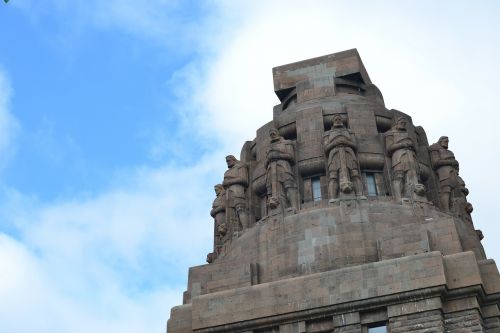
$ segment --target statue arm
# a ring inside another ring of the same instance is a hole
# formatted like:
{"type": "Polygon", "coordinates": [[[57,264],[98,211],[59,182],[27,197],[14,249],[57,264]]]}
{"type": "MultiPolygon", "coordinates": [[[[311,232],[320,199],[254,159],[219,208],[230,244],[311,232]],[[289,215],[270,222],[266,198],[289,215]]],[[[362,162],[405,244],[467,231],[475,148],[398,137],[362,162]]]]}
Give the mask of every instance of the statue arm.
{"type": "Polygon", "coordinates": [[[433,165],[434,168],[436,169],[442,166],[450,166],[456,168],[458,168],[459,164],[457,160],[453,159],[437,159],[433,165]]]}
{"type": "Polygon", "coordinates": [[[401,143],[393,144],[392,146],[392,150],[394,151],[400,149],[404,149],[406,148],[414,150],[415,148],[413,144],[405,143],[407,142],[403,142],[401,143]]]}
{"type": "Polygon", "coordinates": [[[391,156],[392,154],[396,149],[394,149],[393,138],[393,136],[391,135],[387,135],[386,138],[386,147],[388,155],[391,156]]]}
{"type": "MultiPolygon", "coordinates": [[[[236,178],[228,179],[224,180],[223,185],[226,190],[229,186],[237,184],[242,184],[242,179],[240,177],[236,178]]],[[[246,180],[245,183],[246,185],[246,180]]]]}
{"type": "Polygon", "coordinates": [[[280,160],[287,160],[291,162],[295,161],[294,160],[292,153],[291,155],[288,151],[286,152],[274,152],[270,157],[269,155],[266,164],[268,164],[273,161],[280,160]]]}
{"type": "Polygon", "coordinates": [[[458,161],[453,158],[454,159],[444,159],[440,158],[440,155],[439,150],[435,149],[431,149],[430,151],[431,163],[434,170],[438,169],[439,167],[446,166],[450,166],[456,168],[460,167],[458,161]]]}
{"type": "Polygon", "coordinates": [[[326,154],[334,147],[331,147],[331,141],[329,139],[329,134],[327,131],[323,136],[323,143],[324,151],[326,154]]]}
{"type": "Polygon", "coordinates": [[[227,182],[226,183],[226,179],[223,184],[224,186],[228,186],[236,184],[241,185],[247,187],[248,185],[248,172],[246,166],[240,166],[238,169],[238,177],[233,179],[227,180],[227,182]]]}
{"type": "Polygon", "coordinates": [[[228,187],[232,185],[240,183],[238,182],[240,181],[236,178],[230,178],[228,179],[224,179],[222,184],[225,189],[229,188],[228,187]]]}
{"type": "Polygon", "coordinates": [[[354,150],[355,151],[357,151],[357,145],[354,140],[348,139],[350,140],[343,140],[343,144],[347,145],[348,146],[354,150]]]}
{"type": "Polygon", "coordinates": [[[225,212],[225,210],[223,206],[218,206],[216,207],[212,207],[214,208],[210,211],[210,215],[215,218],[215,215],[221,212],[225,212]]]}
{"type": "Polygon", "coordinates": [[[281,158],[290,162],[290,163],[294,163],[295,161],[295,152],[293,143],[289,142],[285,145],[285,152],[283,153],[281,153],[281,158]]]}
{"type": "Polygon", "coordinates": [[[410,149],[414,151],[415,151],[415,146],[413,143],[403,142],[397,143],[393,143],[393,139],[392,138],[388,141],[390,141],[390,144],[387,144],[387,150],[390,156],[391,155],[397,150],[402,149],[410,149]]]}
{"type": "Polygon", "coordinates": [[[333,141],[329,141],[324,144],[324,150],[327,155],[335,146],[334,142],[333,141]]]}

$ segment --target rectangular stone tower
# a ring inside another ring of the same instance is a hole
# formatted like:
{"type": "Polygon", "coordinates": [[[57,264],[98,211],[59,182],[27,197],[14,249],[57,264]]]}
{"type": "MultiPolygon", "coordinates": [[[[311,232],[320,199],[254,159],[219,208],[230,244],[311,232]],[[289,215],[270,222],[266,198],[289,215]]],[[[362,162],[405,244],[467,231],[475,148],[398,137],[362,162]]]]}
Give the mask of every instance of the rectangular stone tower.
{"type": "Polygon", "coordinates": [[[211,213],[214,220],[214,249],[207,257],[208,264],[189,268],[188,287],[181,305],[173,308],[167,326],[168,333],[250,332],[254,333],[399,332],[500,332],[500,277],[495,262],[487,258],[481,245],[482,233],[474,228],[471,216],[472,206],[467,200],[468,189],[459,174],[458,163],[448,146],[449,138],[443,137],[429,146],[424,129],[413,124],[411,117],[400,111],[386,108],[381,92],[371,81],[357,51],[355,49],[273,68],[274,88],[281,103],[274,107],[272,120],[257,130],[256,138],[244,144],[239,160],[231,155],[226,158],[228,169],[218,185],[211,213]]]}

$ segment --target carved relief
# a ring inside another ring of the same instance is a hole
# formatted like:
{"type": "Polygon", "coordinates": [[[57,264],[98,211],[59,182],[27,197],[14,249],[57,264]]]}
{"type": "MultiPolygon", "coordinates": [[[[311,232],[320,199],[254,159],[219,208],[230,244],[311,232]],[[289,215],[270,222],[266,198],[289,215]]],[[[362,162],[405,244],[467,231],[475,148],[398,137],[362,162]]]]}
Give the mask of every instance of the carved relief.
{"type": "Polygon", "coordinates": [[[430,152],[432,168],[436,172],[439,182],[439,192],[441,207],[444,211],[449,212],[451,207],[451,191],[458,187],[458,170],[459,164],[454,155],[448,148],[449,138],[443,135],[438,141],[429,147],[429,152],[430,152]]]}
{"type": "Polygon", "coordinates": [[[272,209],[277,208],[280,204],[285,208],[290,207],[298,211],[298,199],[297,182],[294,173],[292,169],[292,165],[295,161],[295,151],[293,142],[280,136],[277,129],[271,128],[269,132],[271,141],[267,154],[266,167],[267,171],[266,176],[266,184],[268,200],[267,204],[272,209]]]}
{"type": "Polygon", "coordinates": [[[354,133],[348,130],[345,126],[340,115],[335,115],[333,119],[333,126],[331,130],[326,132],[323,137],[324,152],[327,157],[327,163],[326,167],[329,179],[328,188],[328,192],[330,199],[337,199],[340,193],[349,194],[353,192],[358,196],[362,195],[362,185],[359,168],[358,160],[356,155],[357,145],[356,145],[354,133]]]}
{"type": "Polygon", "coordinates": [[[407,128],[407,119],[403,117],[399,117],[391,129],[385,133],[385,140],[387,152],[391,160],[391,169],[393,196],[397,201],[401,201],[403,197],[410,197],[417,188],[419,192],[421,187],[416,185],[423,185],[419,183],[419,166],[416,155],[416,144],[414,140],[409,134],[407,128]]]}
{"type": "Polygon", "coordinates": [[[248,222],[247,202],[245,190],[248,186],[248,173],[247,166],[238,160],[232,155],[227,155],[226,160],[228,168],[224,175],[223,187],[226,191],[226,224],[230,224],[233,231],[245,230],[249,227],[248,222]]]}

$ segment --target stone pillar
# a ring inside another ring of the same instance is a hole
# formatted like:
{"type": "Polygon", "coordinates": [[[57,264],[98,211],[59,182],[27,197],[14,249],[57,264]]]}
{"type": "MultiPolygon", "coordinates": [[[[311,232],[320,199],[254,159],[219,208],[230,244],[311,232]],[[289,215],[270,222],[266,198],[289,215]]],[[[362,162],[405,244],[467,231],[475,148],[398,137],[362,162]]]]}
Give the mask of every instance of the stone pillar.
{"type": "Polygon", "coordinates": [[[460,329],[467,329],[471,332],[484,332],[482,318],[479,311],[480,307],[476,297],[472,296],[459,299],[451,300],[445,303],[443,307],[446,330],[450,332],[461,332],[460,329]]]}
{"type": "Polygon", "coordinates": [[[490,305],[481,307],[481,312],[483,316],[483,324],[485,331],[486,332],[490,333],[496,332],[500,332],[500,318],[499,320],[500,313],[499,308],[497,304],[493,305],[490,305]]]}

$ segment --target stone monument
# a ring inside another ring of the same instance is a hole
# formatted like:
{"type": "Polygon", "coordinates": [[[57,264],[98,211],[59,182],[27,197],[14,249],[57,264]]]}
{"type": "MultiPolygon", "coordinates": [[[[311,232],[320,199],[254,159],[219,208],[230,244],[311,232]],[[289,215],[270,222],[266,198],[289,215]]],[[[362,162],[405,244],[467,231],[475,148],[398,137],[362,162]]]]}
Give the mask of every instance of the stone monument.
{"type": "Polygon", "coordinates": [[[466,200],[469,191],[459,173],[459,164],[448,147],[448,138],[443,136],[431,146],[422,127],[414,125],[410,116],[398,110],[386,108],[381,92],[371,81],[357,51],[354,49],[273,68],[274,90],[281,103],[274,107],[272,120],[257,130],[256,137],[243,145],[239,160],[230,154],[226,159],[228,168],[221,183],[215,186],[216,196],[210,213],[214,224],[214,247],[207,257],[207,264],[190,268],[187,287],[182,304],[173,308],[167,326],[168,333],[251,332],[255,333],[402,332],[500,332],[500,277],[495,262],[487,258],[481,244],[482,232],[474,227],[471,204],[466,200]]]}

